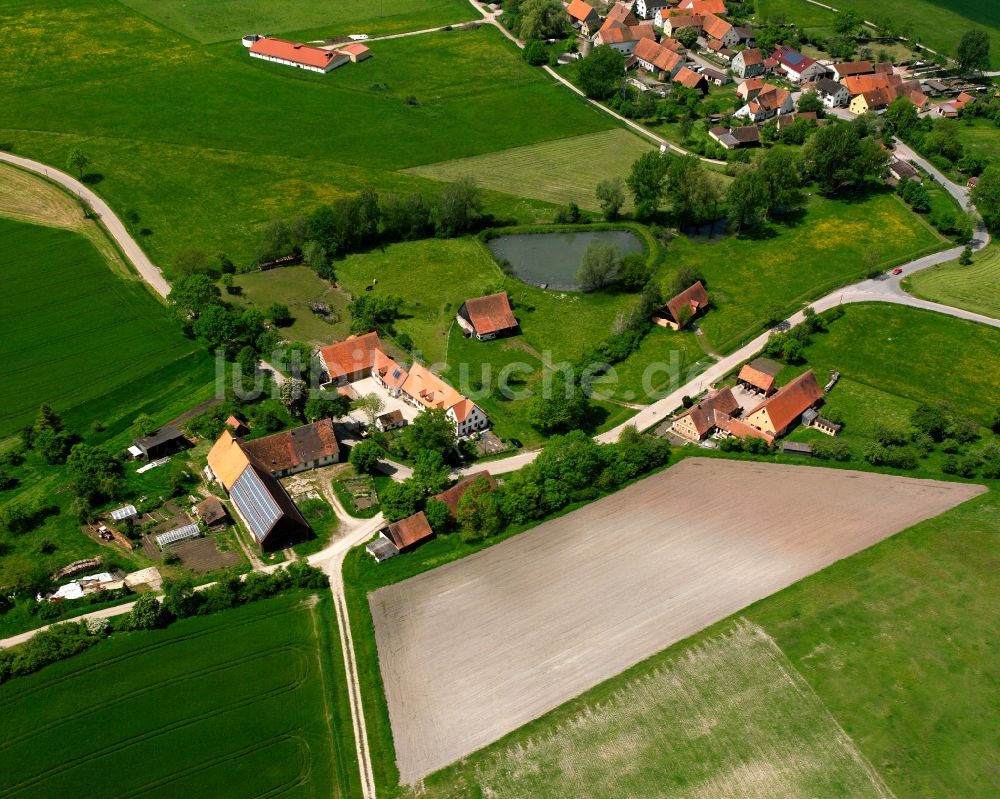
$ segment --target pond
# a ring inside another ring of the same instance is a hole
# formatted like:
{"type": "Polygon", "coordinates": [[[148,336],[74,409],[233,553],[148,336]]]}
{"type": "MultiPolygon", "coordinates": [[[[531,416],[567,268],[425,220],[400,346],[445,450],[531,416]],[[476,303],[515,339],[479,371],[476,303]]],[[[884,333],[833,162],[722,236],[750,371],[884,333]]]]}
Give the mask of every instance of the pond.
{"type": "Polygon", "coordinates": [[[577,231],[542,233],[523,233],[502,235],[488,241],[488,246],[496,259],[509,262],[513,275],[526,283],[556,290],[580,290],[577,275],[587,248],[596,243],[615,245],[622,256],[643,251],[642,240],[634,233],[627,230],[603,230],[599,231],[577,231]]]}

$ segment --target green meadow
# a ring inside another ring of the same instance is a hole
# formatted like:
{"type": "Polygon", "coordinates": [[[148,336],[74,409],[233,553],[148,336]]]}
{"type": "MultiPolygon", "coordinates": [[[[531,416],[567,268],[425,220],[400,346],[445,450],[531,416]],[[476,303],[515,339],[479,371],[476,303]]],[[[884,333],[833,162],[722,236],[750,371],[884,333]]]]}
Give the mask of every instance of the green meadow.
{"type": "Polygon", "coordinates": [[[0,755],[5,778],[0,793],[5,797],[48,797],[77,791],[84,784],[97,794],[162,796],[203,795],[234,797],[354,797],[359,790],[348,704],[330,598],[298,592],[205,617],[186,618],[164,630],[123,635],[101,643],[82,654],[1,686],[0,755]]]}
{"type": "Polygon", "coordinates": [[[312,0],[307,3],[290,0],[122,0],[126,5],[155,22],[202,43],[209,43],[240,38],[247,33],[286,34],[296,31],[309,31],[317,38],[353,34],[384,35],[404,31],[422,29],[480,18],[465,0],[368,0],[312,0]]]}
{"type": "MultiPolygon", "coordinates": [[[[492,25],[372,43],[373,58],[321,76],[251,59],[238,41],[205,46],[167,30],[121,4],[92,0],[0,1],[0,22],[9,45],[0,54],[0,146],[63,167],[71,148],[79,147],[91,158],[92,186],[117,209],[135,209],[150,232],[143,242],[153,259],[169,269],[176,252],[193,247],[209,252],[224,251],[237,263],[249,260],[263,225],[273,218],[290,218],[369,184],[382,191],[439,191],[439,184],[399,170],[608,129],[613,122],[525,62],[492,25]]],[[[488,210],[501,216],[534,221],[545,204],[498,194],[488,194],[488,210]]]]}
{"type": "Polygon", "coordinates": [[[955,261],[919,272],[906,279],[904,286],[909,292],[921,298],[951,305],[996,318],[1000,316],[1000,247],[994,245],[974,255],[972,265],[962,265],[955,261]]]}

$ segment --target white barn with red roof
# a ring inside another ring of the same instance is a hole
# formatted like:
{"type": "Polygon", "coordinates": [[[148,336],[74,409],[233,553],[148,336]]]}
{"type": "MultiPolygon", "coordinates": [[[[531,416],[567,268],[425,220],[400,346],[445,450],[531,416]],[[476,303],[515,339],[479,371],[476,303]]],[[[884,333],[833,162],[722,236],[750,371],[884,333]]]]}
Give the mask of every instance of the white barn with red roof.
{"type": "Polygon", "coordinates": [[[324,74],[353,60],[348,54],[276,38],[261,38],[253,43],[249,49],[250,56],[266,61],[324,74]]]}

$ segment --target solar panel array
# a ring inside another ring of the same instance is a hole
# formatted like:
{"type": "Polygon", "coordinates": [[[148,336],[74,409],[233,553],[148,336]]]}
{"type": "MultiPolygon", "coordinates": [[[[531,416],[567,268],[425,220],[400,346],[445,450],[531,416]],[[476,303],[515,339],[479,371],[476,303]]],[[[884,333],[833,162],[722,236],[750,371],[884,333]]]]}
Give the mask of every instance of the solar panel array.
{"type": "Polygon", "coordinates": [[[200,536],[200,531],[197,524],[190,524],[159,535],[155,538],[157,545],[161,547],[183,540],[200,536]]]}
{"type": "Polygon", "coordinates": [[[130,504],[111,511],[111,518],[115,521],[120,521],[135,517],[138,515],[137,510],[134,506],[130,504]]]}
{"type": "Polygon", "coordinates": [[[259,543],[262,543],[275,524],[282,517],[282,512],[277,503],[253,468],[247,467],[235,482],[230,490],[230,496],[259,543]]]}

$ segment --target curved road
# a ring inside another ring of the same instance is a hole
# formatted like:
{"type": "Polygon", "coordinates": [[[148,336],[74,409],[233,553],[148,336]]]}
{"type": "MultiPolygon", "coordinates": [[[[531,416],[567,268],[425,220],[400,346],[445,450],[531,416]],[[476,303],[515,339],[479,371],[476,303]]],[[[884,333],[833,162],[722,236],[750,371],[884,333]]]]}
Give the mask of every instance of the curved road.
{"type": "Polygon", "coordinates": [[[68,174],[43,163],[0,151],[0,162],[4,162],[43,176],[59,184],[86,202],[98,217],[105,228],[141,276],[161,297],[166,298],[170,290],[170,285],[164,278],[159,268],[154,265],[120,220],[103,199],[80,181],[68,174]]]}

